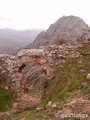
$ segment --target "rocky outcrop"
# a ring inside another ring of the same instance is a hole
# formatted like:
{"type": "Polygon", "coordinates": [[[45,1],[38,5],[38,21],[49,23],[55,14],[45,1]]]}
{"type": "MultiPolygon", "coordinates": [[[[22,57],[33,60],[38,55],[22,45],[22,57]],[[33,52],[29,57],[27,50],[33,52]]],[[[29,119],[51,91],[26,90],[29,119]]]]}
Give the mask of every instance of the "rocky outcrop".
{"type": "Polygon", "coordinates": [[[31,46],[28,47],[33,48],[39,48],[37,47],[48,45],[53,44],[55,43],[60,44],[68,40],[73,40],[77,39],[81,40],[79,39],[83,40],[88,39],[90,38],[90,29],[89,27],[81,18],[73,16],[64,16],[58,20],[53,24],[52,24],[46,32],[44,31],[39,34],[35,39],[33,43],[29,45],[31,46]]]}
{"type": "MultiPolygon", "coordinates": [[[[62,103],[56,102],[57,101],[52,101],[51,97],[55,95],[53,91],[54,90],[59,87],[58,84],[62,87],[62,83],[60,78],[58,78],[62,70],[69,67],[70,69],[72,66],[72,62],[65,67],[65,64],[70,62],[71,61],[76,62],[77,65],[78,70],[75,74],[76,75],[78,71],[79,73],[80,77],[82,73],[83,74],[86,74],[84,75],[82,83],[80,82],[79,90],[80,89],[85,88],[85,90],[87,86],[90,82],[89,81],[90,74],[89,76],[89,69],[90,65],[85,63],[84,57],[85,58],[89,61],[90,57],[89,51],[90,45],[90,41],[71,41],[73,42],[66,43],[59,45],[55,44],[47,46],[43,46],[37,49],[23,49],[18,52],[15,56],[11,55],[0,54],[0,87],[4,88],[8,91],[12,92],[13,95],[15,99],[14,103],[13,103],[11,111],[7,112],[7,115],[5,112],[0,114],[1,115],[2,115],[4,119],[6,117],[4,115],[8,116],[6,120],[10,119],[8,117],[10,116],[11,112],[13,113],[20,112],[24,110],[31,109],[38,110],[46,112],[47,111],[53,112],[53,118],[50,116],[49,118],[53,120],[55,119],[62,120],[61,115],[66,113],[68,114],[73,113],[77,114],[77,112],[80,113],[86,112],[90,111],[90,102],[88,98],[89,95],[84,95],[80,93],[81,94],[74,93],[76,94],[71,95],[71,99],[67,101],[62,110],[62,103]],[[42,105],[40,104],[42,100],[44,100],[48,98],[49,102],[42,105]],[[82,65],[86,64],[86,68],[82,65]],[[88,44],[88,49],[87,47],[88,44]],[[56,72],[57,69],[57,74],[56,72]],[[87,75],[86,73],[87,70],[87,75]],[[83,98],[81,97],[84,96],[83,98]]],[[[70,79],[71,79],[73,83],[75,76],[70,75],[69,79],[66,76],[67,81],[63,81],[66,82],[65,87],[69,84],[70,79]]],[[[72,70],[74,73],[74,68],[77,67],[75,66],[74,65],[72,70]]],[[[64,71],[65,73],[63,77],[68,73],[64,71]]],[[[59,91],[60,94],[63,89],[59,91]]],[[[71,72],[67,75],[69,76],[71,72]]],[[[61,97],[63,98],[63,93],[61,97]]],[[[86,119],[89,120],[89,117],[86,119]]],[[[57,94],[57,90],[55,93],[57,94]]],[[[63,78],[62,81],[64,80],[63,78]]],[[[89,92],[89,87],[88,90],[89,92]]]]}
{"type": "Polygon", "coordinates": [[[17,56],[18,67],[20,71],[21,68],[21,73],[22,73],[26,76],[24,76],[26,79],[26,89],[30,91],[43,91],[44,87],[46,87],[47,83],[49,79],[51,80],[55,77],[54,73],[55,67],[59,65],[63,66],[63,64],[71,58],[77,58],[81,56],[81,52],[80,54],[76,49],[80,47],[83,47],[83,43],[75,42],[74,44],[74,42],[71,44],[67,44],[57,45],[59,46],[55,45],[57,44],[51,45],[47,47],[36,49],[25,49],[21,50],[18,52],[16,58],[17,56]]]}
{"type": "Polygon", "coordinates": [[[3,82],[6,89],[12,92],[14,97],[16,96],[16,98],[20,96],[17,95],[20,93],[21,89],[21,84],[22,74],[18,72],[18,65],[16,57],[12,55],[8,55],[0,54],[0,58],[1,62],[0,61],[2,68],[1,74],[2,73],[0,77],[0,81],[2,81],[3,82]],[[3,61],[3,65],[2,63],[3,61]]]}
{"type": "Polygon", "coordinates": [[[53,79],[55,76],[54,74],[55,66],[61,65],[62,67],[64,63],[70,59],[68,58],[76,58],[80,57],[82,53],[79,53],[76,49],[80,47],[83,47],[83,43],[76,42],[78,43],[69,44],[65,44],[59,45],[57,46],[56,44],[46,47],[38,49],[23,49],[18,52],[16,56],[6,55],[1,54],[0,57],[1,63],[0,61],[1,67],[0,66],[1,74],[1,80],[0,80],[3,84],[4,81],[6,83],[4,84],[6,88],[7,89],[11,90],[15,96],[20,97],[24,93],[27,91],[42,91],[47,84],[47,82],[49,79],[53,79]]]}

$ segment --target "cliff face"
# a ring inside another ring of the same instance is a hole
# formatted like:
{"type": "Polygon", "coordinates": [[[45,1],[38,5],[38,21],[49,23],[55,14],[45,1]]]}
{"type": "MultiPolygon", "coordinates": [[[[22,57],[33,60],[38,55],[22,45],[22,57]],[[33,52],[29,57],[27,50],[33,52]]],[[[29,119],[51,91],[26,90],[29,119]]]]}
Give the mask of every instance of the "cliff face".
{"type": "Polygon", "coordinates": [[[46,32],[44,31],[39,34],[35,39],[34,41],[30,46],[30,48],[34,48],[33,47],[35,48],[45,45],[55,44],[54,43],[60,44],[61,40],[67,40],[65,41],[69,40],[78,39],[84,40],[85,39],[89,39],[90,35],[90,29],[89,27],[81,18],[73,16],[65,16],[63,17],[58,20],[53,24],[52,24],[46,32]]]}

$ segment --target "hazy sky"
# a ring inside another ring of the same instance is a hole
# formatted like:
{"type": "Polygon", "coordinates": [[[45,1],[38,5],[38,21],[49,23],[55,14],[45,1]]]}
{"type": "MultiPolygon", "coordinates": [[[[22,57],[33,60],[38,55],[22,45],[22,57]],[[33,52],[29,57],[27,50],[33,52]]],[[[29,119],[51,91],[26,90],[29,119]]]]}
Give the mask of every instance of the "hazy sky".
{"type": "Polygon", "coordinates": [[[90,25],[90,16],[89,11],[90,13],[90,0],[0,0],[0,28],[5,28],[22,29],[30,29],[34,28],[38,29],[43,28],[47,29],[50,25],[51,24],[55,22],[58,19],[64,15],[66,16],[69,15],[73,15],[81,17],[86,23],[90,25]]]}

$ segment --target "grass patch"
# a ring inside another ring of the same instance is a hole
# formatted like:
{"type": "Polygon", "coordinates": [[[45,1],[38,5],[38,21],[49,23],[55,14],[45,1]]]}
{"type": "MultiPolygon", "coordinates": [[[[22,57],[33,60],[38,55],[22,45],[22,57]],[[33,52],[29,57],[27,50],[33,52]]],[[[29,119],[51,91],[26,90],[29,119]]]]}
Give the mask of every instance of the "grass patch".
{"type": "Polygon", "coordinates": [[[12,95],[3,88],[0,88],[0,110],[1,112],[6,111],[10,109],[12,105],[12,95]]]}
{"type": "Polygon", "coordinates": [[[37,97],[39,94],[39,92],[35,91],[28,91],[28,95],[33,97],[37,97]]]}
{"type": "MultiPolygon", "coordinates": [[[[78,90],[79,90],[83,93],[86,94],[90,93],[90,82],[88,83],[86,79],[87,74],[90,73],[90,55],[84,55],[86,56],[82,56],[82,62],[83,63],[78,63],[78,62],[81,58],[72,58],[64,64],[64,66],[62,69],[59,65],[56,69],[56,72],[55,73],[56,77],[54,81],[49,81],[48,88],[47,86],[46,93],[46,99],[48,98],[50,100],[56,102],[60,102],[60,104],[64,105],[65,102],[66,104],[68,97],[69,97],[75,92],[78,90]],[[84,69],[85,71],[86,72],[80,73],[80,71],[81,69],[84,69]],[[82,88],[82,83],[87,83],[87,85],[83,87],[82,88]]],[[[88,47],[87,50],[89,50],[88,47]]]]}
{"type": "Polygon", "coordinates": [[[27,120],[33,120],[37,118],[37,119],[41,120],[45,118],[48,118],[46,119],[51,118],[54,120],[56,120],[52,118],[54,118],[54,113],[52,111],[38,110],[34,110],[30,111],[30,112],[27,117],[27,120]]]}

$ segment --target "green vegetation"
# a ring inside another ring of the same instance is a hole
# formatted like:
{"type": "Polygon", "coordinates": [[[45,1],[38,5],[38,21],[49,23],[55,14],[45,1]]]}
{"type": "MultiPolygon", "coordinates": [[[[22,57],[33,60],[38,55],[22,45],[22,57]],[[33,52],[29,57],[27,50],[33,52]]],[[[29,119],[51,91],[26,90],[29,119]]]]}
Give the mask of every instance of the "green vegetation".
{"type": "MultiPolygon", "coordinates": [[[[62,106],[62,108],[65,102],[66,104],[68,97],[69,97],[73,95],[76,91],[80,91],[81,93],[86,94],[89,96],[88,94],[90,93],[90,82],[86,80],[86,77],[89,72],[90,74],[90,55],[86,54],[87,55],[82,55],[82,57],[80,58],[71,58],[64,64],[62,68],[61,67],[61,66],[56,67],[56,71],[55,73],[56,77],[53,81],[49,81],[48,84],[48,86],[46,90],[45,91],[46,95],[46,99],[43,101],[47,100],[46,101],[50,100],[54,102],[59,102],[62,106]],[[80,70],[82,70],[83,68],[84,72],[80,72],[80,70]],[[79,63],[80,59],[83,62],[79,63]],[[83,84],[84,82],[84,86],[83,84]]],[[[90,45],[88,45],[83,48],[79,48],[78,51],[81,52],[81,51],[86,52],[88,53],[90,49],[90,45]]],[[[89,100],[90,98],[90,97],[88,98],[89,100]]]]}
{"type": "MultiPolygon", "coordinates": [[[[7,120],[10,120],[15,118],[15,120],[19,120],[23,118],[26,118],[26,120],[35,120],[37,117],[37,120],[41,120],[46,118],[48,120],[49,118],[53,120],[56,120],[58,119],[55,119],[54,114],[54,112],[50,111],[46,111],[42,109],[43,110],[39,110],[33,109],[29,111],[24,110],[26,111],[19,112],[15,114],[10,114],[7,118],[7,120]]],[[[6,118],[4,116],[0,116],[0,120],[4,120],[6,118]]]]}
{"type": "Polygon", "coordinates": [[[50,111],[40,110],[34,110],[32,111],[31,111],[27,117],[27,120],[35,120],[33,119],[38,118],[40,120],[44,119],[42,118],[48,118],[46,119],[51,118],[53,119],[54,117],[54,113],[50,111]]]}
{"type": "Polygon", "coordinates": [[[11,94],[4,89],[2,88],[0,88],[0,111],[5,111],[11,108],[12,103],[12,99],[13,99],[11,94]]]}

